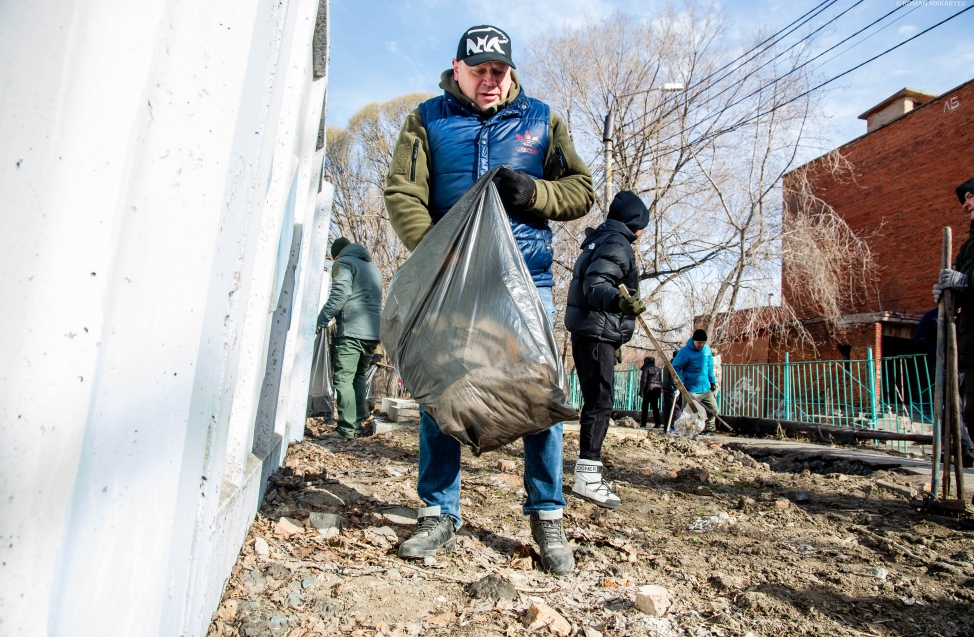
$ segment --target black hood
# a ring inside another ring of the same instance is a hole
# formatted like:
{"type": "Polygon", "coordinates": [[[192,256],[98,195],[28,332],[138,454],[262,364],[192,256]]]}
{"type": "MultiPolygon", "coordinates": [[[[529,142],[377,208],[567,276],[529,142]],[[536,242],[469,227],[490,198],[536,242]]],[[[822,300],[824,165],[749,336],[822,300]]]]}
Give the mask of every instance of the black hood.
{"type": "Polygon", "coordinates": [[[615,233],[621,234],[631,243],[635,241],[637,237],[633,231],[622,222],[613,219],[609,219],[604,222],[594,229],[590,228],[585,228],[585,240],[583,240],[583,245],[589,241],[595,238],[606,234],[615,233]]]}
{"type": "Polygon", "coordinates": [[[621,191],[614,198],[610,205],[607,219],[619,221],[624,224],[634,233],[645,228],[649,221],[649,215],[647,207],[633,191],[621,191]]]}

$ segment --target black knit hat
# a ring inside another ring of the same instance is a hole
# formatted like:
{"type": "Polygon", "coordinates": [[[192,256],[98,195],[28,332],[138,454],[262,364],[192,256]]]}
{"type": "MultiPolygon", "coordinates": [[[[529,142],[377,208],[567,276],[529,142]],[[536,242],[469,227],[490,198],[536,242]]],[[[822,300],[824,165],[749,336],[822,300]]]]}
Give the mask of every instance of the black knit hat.
{"type": "Polygon", "coordinates": [[[961,204],[965,204],[965,197],[968,192],[974,194],[974,178],[973,178],[966,181],[957,187],[955,191],[959,200],[961,204]]]}
{"type": "Polygon", "coordinates": [[[333,259],[338,257],[340,253],[344,248],[351,244],[351,241],[344,237],[339,237],[332,243],[331,250],[331,254],[333,259]]]}
{"type": "Polygon", "coordinates": [[[649,215],[647,207],[633,191],[621,191],[614,198],[609,207],[608,219],[618,221],[624,224],[634,233],[646,227],[649,221],[649,215]]]}
{"type": "Polygon", "coordinates": [[[698,329],[693,332],[692,339],[694,341],[702,341],[706,342],[708,340],[708,336],[705,330],[701,329],[698,329]]]}

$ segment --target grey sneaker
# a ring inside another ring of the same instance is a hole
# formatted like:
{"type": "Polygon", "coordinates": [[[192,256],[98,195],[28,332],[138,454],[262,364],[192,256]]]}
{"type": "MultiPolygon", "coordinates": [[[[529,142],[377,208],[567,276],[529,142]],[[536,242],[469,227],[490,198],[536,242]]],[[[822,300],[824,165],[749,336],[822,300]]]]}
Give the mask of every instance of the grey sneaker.
{"type": "Polygon", "coordinates": [[[544,569],[554,575],[559,576],[568,576],[574,571],[575,563],[571,549],[563,530],[562,523],[563,510],[554,511],[544,511],[530,514],[530,525],[533,538],[539,547],[544,569]]]}
{"type": "Polygon", "coordinates": [[[453,519],[448,515],[440,516],[440,506],[419,508],[417,530],[412,536],[401,544],[398,551],[399,558],[408,559],[419,559],[427,557],[431,557],[440,552],[449,552],[454,550],[456,543],[453,519]]]}

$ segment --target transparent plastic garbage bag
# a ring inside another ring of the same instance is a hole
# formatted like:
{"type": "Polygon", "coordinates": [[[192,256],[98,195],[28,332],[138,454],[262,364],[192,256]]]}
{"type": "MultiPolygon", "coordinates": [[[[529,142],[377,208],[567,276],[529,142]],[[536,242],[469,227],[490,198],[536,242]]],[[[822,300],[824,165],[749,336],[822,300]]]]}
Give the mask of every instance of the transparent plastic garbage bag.
{"type": "Polygon", "coordinates": [[[381,339],[386,352],[411,396],[437,421],[442,432],[471,447],[476,455],[500,447],[526,435],[540,433],[559,421],[577,417],[568,399],[566,380],[551,327],[512,233],[507,216],[492,179],[496,168],[481,177],[427,235],[392,279],[381,320],[381,339]]]}
{"type": "Polygon", "coordinates": [[[705,406],[697,400],[692,401],[698,407],[698,413],[694,413],[692,408],[688,405],[683,407],[683,410],[679,418],[674,421],[673,426],[677,436],[684,438],[692,438],[700,434],[705,428],[707,418],[705,406]]]}

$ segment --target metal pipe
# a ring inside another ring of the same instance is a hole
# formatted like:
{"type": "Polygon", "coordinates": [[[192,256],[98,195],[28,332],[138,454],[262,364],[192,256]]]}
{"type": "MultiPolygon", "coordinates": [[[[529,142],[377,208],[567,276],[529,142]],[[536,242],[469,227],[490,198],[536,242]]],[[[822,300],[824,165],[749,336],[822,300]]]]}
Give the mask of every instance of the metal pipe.
{"type": "Polygon", "coordinates": [[[614,104],[610,103],[608,111],[605,118],[603,134],[604,152],[604,164],[605,178],[603,202],[603,213],[607,215],[608,211],[613,195],[612,191],[613,169],[613,146],[614,124],[614,115],[613,108],[614,104]]]}

